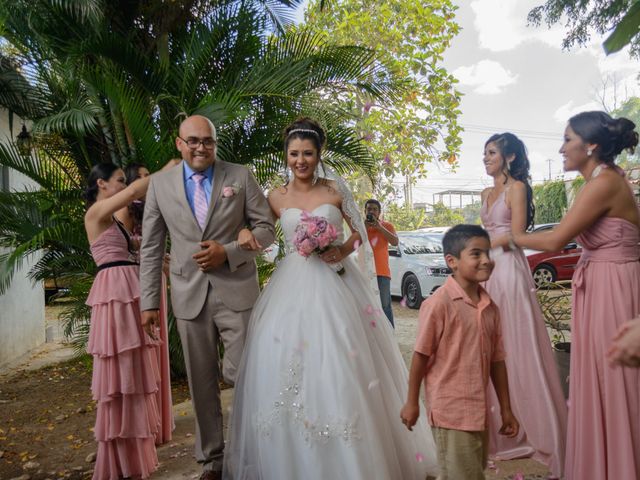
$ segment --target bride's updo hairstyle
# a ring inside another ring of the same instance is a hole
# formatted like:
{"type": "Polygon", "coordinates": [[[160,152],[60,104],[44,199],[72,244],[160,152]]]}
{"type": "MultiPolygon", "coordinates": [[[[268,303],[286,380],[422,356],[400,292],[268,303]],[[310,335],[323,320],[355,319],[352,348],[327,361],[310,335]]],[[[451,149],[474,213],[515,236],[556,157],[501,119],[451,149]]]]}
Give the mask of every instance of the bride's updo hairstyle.
{"type": "Polygon", "coordinates": [[[586,143],[598,144],[595,152],[598,159],[607,164],[613,164],[616,156],[620,154],[625,149],[632,153],[638,144],[639,136],[635,129],[636,125],[631,120],[622,117],[615,119],[605,112],[599,111],[590,111],[577,114],[569,119],[569,124],[572,130],[586,143]]]}
{"type": "Polygon", "coordinates": [[[290,141],[294,139],[311,140],[320,154],[326,143],[326,133],[320,124],[316,121],[308,117],[300,117],[285,128],[284,133],[284,144],[285,156],[288,151],[290,141]]]}

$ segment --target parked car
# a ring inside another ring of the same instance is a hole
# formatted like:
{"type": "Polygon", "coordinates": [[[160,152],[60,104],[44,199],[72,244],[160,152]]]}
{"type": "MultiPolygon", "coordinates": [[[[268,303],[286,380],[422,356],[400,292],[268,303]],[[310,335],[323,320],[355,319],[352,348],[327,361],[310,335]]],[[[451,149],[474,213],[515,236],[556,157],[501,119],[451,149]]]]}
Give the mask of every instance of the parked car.
{"type": "Polygon", "coordinates": [[[442,233],[427,233],[419,231],[398,232],[399,242],[398,247],[389,246],[389,262],[391,274],[391,295],[406,298],[406,305],[411,308],[418,309],[424,298],[432,294],[436,289],[444,283],[451,271],[447,266],[443,256],[442,233]]]}
{"type": "Polygon", "coordinates": [[[417,231],[431,234],[432,233],[443,234],[447,232],[451,227],[452,226],[442,226],[438,227],[426,227],[418,229],[417,231]]]}
{"type": "MultiPolygon", "coordinates": [[[[524,251],[537,288],[547,283],[559,281],[571,280],[577,264],[582,252],[582,248],[574,241],[570,241],[562,250],[555,252],[543,252],[526,249],[524,251]]],[[[530,231],[537,232],[553,229],[559,223],[538,224],[530,231]]]]}

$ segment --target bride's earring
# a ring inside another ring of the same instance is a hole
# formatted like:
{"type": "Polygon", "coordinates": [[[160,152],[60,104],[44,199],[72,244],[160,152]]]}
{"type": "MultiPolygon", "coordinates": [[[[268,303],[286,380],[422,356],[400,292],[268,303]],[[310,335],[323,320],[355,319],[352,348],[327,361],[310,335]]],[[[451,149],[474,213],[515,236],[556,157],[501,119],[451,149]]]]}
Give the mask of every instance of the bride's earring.
{"type": "Polygon", "coordinates": [[[587,149],[587,156],[591,156],[593,152],[592,151],[591,149],[587,149]]]}
{"type": "Polygon", "coordinates": [[[284,185],[286,185],[290,182],[291,176],[291,172],[290,168],[286,165],[285,165],[280,175],[281,178],[284,185]]]}

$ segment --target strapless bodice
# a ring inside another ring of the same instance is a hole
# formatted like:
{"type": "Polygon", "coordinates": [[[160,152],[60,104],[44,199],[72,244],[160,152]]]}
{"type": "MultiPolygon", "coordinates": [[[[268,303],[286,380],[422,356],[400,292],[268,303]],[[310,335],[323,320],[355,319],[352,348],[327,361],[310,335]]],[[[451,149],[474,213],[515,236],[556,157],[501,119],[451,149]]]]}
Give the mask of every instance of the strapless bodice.
{"type": "MultiPolygon", "coordinates": [[[[295,251],[293,241],[295,237],[295,230],[300,221],[300,218],[304,210],[297,208],[286,208],[281,211],[280,221],[284,236],[286,252],[289,253],[295,251]]],[[[337,243],[342,243],[343,239],[343,218],[341,210],[333,204],[326,203],[320,205],[309,212],[311,215],[323,217],[336,228],[337,234],[337,243]]]]}

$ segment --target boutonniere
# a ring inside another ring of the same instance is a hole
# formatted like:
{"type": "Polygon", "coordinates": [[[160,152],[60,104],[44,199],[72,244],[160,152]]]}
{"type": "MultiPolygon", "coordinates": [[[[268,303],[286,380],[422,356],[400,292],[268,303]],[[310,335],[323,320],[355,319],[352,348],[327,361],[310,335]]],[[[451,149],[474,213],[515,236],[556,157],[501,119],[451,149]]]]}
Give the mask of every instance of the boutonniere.
{"type": "Polygon", "coordinates": [[[231,185],[223,187],[222,194],[223,198],[229,198],[235,195],[240,191],[241,187],[238,183],[234,183],[231,185]]]}

